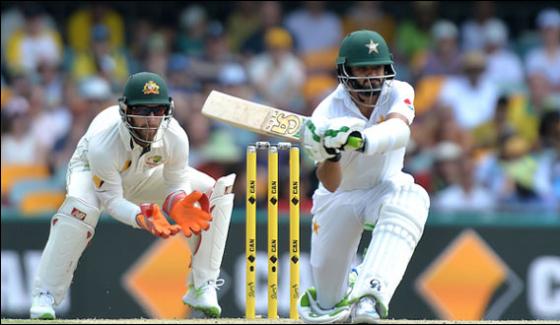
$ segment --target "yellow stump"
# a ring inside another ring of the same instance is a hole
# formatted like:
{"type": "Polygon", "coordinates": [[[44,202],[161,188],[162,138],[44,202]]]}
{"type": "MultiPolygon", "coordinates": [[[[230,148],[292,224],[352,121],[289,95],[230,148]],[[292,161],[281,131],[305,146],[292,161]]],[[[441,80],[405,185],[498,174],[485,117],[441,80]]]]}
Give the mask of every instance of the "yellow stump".
{"type": "Polygon", "coordinates": [[[250,145],[247,149],[246,166],[247,172],[246,205],[246,308],[245,315],[247,319],[255,319],[256,313],[255,305],[256,289],[256,199],[257,157],[256,148],[250,145]]]}
{"type": "Polygon", "coordinates": [[[300,247],[299,243],[300,205],[300,165],[299,148],[293,146],[290,150],[290,156],[289,160],[290,168],[290,249],[290,318],[296,320],[298,319],[297,305],[299,296],[299,269],[300,247]]]}
{"type": "Polygon", "coordinates": [[[277,296],[278,292],[278,205],[278,148],[275,146],[270,146],[268,153],[268,318],[273,319],[278,318],[278,300],[277,296]]]}

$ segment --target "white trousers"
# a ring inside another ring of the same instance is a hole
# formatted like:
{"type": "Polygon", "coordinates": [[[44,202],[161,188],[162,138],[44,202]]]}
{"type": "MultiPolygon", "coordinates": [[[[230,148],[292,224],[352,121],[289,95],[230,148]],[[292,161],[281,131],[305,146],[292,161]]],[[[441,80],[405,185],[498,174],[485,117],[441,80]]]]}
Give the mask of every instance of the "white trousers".
{"type": "MultiPolygon", "coordinates": [[[[371,228],[382,218],[385,212],[385,206],[397,201],[403,212],[399,214],[391,214],[390,218],[415,219],[416,223],[421,224],[420,236],[427,216],[429,204],[428,196],[424,189],[414,183],[413,179],[410,175],[402,173],[389,180],[385,181],[370,189],[337,192],[324,195],[316,193],[313,198],[313,213],[311,248],[311,263],[319,304],[324,308],[331,308],[347,294],[348,286],[348,275],[351,269],[364,229],[371,228]]],[[[402,263],[390,263],[394,265],[399,265],[399,270],[390,270],[376,273],[376,276],[385,277],[389,279],[379,279],[383,282],[396,283],[400,282],[399,274],[403,274],[410,258],[402,263]],[[386,273],[398,274],[395,279],[391,275],[386,273]]],[[[391,285],[389,290],[393,291],[385,294],[389,301],[397,285],[391,285]]],[[[413,247],[409,253],[405,251],[403,255],[412,254],[413,247]]],[[[362,265],[367,269],[369,265],[362,265]]],[[[382,239],[386,235],[380,235],[382,239]]],[[[377,235],[375,230],[373,236],[377,235]]],[[[383,302],[388,305],[388,301],[383,302]]]]}

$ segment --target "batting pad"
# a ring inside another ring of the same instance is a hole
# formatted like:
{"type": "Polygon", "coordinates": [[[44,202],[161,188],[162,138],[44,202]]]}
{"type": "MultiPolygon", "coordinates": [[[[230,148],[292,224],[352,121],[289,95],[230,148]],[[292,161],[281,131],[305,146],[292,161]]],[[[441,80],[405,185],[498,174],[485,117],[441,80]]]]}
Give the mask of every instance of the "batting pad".
{"type": "Polygon", "coordinates": [[[416,184],[402,186],[396,193],[383,204],[380,210],[379,220],[372,234],[372,238],[355,285],[350,297],[351,302],[365,295],[373,295],[384,308],[382,317],[386,316],[389,303],[395,291],[403,276],[415,248],[421,237],[428,214],[429,198],[425,190],[416,184]]]}

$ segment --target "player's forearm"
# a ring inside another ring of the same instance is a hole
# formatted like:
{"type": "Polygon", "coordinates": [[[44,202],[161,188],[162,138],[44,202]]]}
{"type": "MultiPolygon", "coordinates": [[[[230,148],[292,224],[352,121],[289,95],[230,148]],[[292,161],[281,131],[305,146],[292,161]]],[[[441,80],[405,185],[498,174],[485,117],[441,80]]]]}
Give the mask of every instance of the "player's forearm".
{"type": "Polygon", "coordinates": [[[364,153],[370,155],[387,152],[405,147],[407,145],[410,135],[410,127],[404,121],[399,118],[391,118],[386,121],[375,125],[365,129],[362,132],[365,142],[364,153]]]}
{"type": "Polygon", "coordinates": [[[341,182],[342,178],[342,173],[341,168],[339,162],[333,162],[326,160],[323,162],[318,164],[316,175],[325,188],[331,192],[335,192],[339,186],[341,182]]]}
{"type": "Polygon", "coordinates": [[[123,223],[135,228],[140,228],[136,221],[136,217],[141,211],[139,206],[127,200],[122,197],[111,197],[103,198],[98,195],[104,206],[106,206],[107,213],[117,220],[123,223]]]}

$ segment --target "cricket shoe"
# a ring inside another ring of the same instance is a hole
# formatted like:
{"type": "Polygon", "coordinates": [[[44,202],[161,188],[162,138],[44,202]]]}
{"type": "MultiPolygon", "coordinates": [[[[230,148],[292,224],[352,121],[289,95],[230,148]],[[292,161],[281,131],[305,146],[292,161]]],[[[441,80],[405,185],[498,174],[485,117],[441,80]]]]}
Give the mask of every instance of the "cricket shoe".
{"type": "Polygon", "coordinates": [[[222,311],[217,298],[217,291],[225,282],[222,278],[217,280],[210,280],[197,289],[191,284],[189,285],[187,294],[183,298],[184,303],[193,309],[204,313],[206,317],[215,318],[219,318],[222,311]]]}
{"type": "Polygon", "coordinates": [[[315,288],[310,288],[300,296],[298,303],[298,312],[304,323],[315,324],[342,323],[346,322],[350,316],[351,308],[351,304],[349,304],[346,298],[342,300],[333,307],[329,309],[324,309],[320,307],[317,301],[315,288]]]}
{"type": "Polygon", "coordinates": [[[56,317],[55,311],[53,307],[54,303],[54,299],[50,293],[46,292],[41,292],[37,295],[32,297],[32,304],[30,310],[30,318],[33,319],[53,320],[57,318],[56,317]]]}
{"type": "Polygon", "coordinates": [[[376,302],[374,298],[370,296],[364,296],[353,306],[351,314],[351,320],[353,324],[362,323],[377,323],[381,318],[376,308],[376,302]]]}

